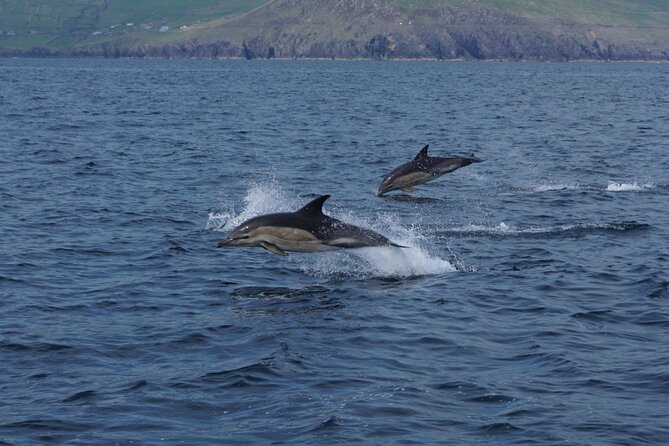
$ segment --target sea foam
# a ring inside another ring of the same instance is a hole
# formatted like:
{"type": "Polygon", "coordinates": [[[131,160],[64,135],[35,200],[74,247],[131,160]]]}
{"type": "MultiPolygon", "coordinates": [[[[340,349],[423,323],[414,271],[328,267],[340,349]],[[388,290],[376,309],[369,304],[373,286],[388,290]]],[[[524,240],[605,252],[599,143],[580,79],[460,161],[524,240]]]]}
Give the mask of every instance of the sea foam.
{"type": "Polygon", "coordinates": [[[613,181],[609,181],[608,185],[606,190],[612,192],[636,191],[640,191],[652,189],[656,188],[655,184],[649,182],[645,183],[639,183],[635,181],[634,182],[626,183],[622,182],[620,183],[613,181]]]}
{"type": "Polygon", "coordinates": [[[544,192],[560,190],[577,190],[582,187],[578,184],[573,184],[551,183],[546,184],[538,184],[533,187],[534,192],[544,192]]]}

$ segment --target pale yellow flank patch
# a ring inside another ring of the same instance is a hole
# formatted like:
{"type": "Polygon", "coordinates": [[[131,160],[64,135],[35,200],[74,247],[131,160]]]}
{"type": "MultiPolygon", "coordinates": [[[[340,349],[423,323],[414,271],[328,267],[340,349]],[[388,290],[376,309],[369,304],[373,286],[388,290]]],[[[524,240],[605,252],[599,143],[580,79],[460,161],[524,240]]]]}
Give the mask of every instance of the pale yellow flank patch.
{"type": "Polygon", "coordinates": [[[314,241],[319,240],[312,234],[305,230],[287,227],[263,226],[251,231],[250,236],[254,237],[261,234],[270,236],[277,239],[296,242],[297,241],[314,241]]]}
{"type": "Polygon", "coordinates": [[[249,246],[262,246],[263,242],[274,245],[281,250],[299,252],[308,252],[329,251],[338,248],[322,243],[316,236],[305,230],[287,227],[266,226],[255,229],[249,232],[249,239],[246,239],[244,245],[249,246]]]}
{"type": "Polygon", "coordinates": [[[395,185],[401,188],[407,187],[422,183],[428,180],[433,177],[430,173],[419,171],[421,172],[414,172],[404,175],[400,177],[394,181],[394,185],[395,185]]]}

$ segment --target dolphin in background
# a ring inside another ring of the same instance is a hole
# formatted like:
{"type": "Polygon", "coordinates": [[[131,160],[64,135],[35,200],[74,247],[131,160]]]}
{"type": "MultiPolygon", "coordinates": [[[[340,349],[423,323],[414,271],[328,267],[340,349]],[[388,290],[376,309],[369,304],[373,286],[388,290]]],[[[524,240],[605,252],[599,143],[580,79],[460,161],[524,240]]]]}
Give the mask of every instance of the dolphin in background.
{"type": "Polygon", "coordinates": [[[400,189],[406,192],[414,192],[414,186],[431,181],[441,176],[473,163],[482,162],[483,160],[475,157],[473,154],[468,157],[431,157],[427,154],[429,145],[425,145],[412,161],[401,165],[385,176],[379,188],[378,195],[381,196],[388,192],[400,189]]]}
{"type": "Polygon", "coordinates": [[[385,237],[371,230],[349,224],[323,214],[322,206],[331,195],[322,195],[295,212],[269,214],[256,217],[243,222],[230,233],[227,239],[217,245],[218,248],[231,246],[254,247],[261,247],[277,255],[286,256],[286,251],[301,252],[315,252],[366,247],[389,246],[407,248],[391,241],[385,237]]]}

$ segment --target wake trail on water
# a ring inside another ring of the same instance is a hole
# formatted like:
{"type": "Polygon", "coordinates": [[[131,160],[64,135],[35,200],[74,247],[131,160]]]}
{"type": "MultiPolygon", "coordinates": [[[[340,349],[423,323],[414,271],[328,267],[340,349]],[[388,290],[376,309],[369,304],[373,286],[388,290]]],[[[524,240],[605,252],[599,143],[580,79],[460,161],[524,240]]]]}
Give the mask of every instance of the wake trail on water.
{"type": "Polygon", "coordinates": [[[609,181],[606,190],[610,192],[617,192],[638,191],[642,191],[655,189],[657,186],[653,183],[649,182],[643,183],[639,183],[635,181],[627,183],[623,182],[619,183],[614,181],[609,181]]]}
{"type": "Polygon", "coordinates": [[[644,192],[665,189],[668,187],[658,186],[656,183],[648,181],[643,182],[635,181],[620,181],[620,182],[609,180],[607,185],[597,184],[550,182],[533,184],[526,190],[529,192],[542,192],[563,191],[567,190],[572,191],[594,191],[617,192],[644,192]]]}
{"type": "Polygon", "coordinates": [[[567,236],[582,235],[594,233],[613,233],[634,231],[648,229],[650,225],[633,221],[623,221],[619,222],[606,222],[586,223],[568,224],[548,226],[522,226],[510,225],[503,222],[496,225],[471,224],[447,228],[438,229],[433,232],[434,235],[443,236],[462,236],[517,237],[536,237],[567,236]]]}
{"type": "MultiPolygon", "coordinates": [[[[394,242],[408,248],[386,247],[362,248],[309,254],[291,253],[288,260],[299,265],[302,271],[308,274],[320,277],[353,277],[362,279],[376,277],[406,277],[441,274],[456,271],[456,267],[452,263],[429,252],[426,248],[428,241],[415,227],[403,227],[396,216],[381,214],[368,218],[361,217],[350,211],[342,210],[326,203],[325,214],[351,224],[371,229],[382,234],[394,242]]],[[[292,193],[281,185],[277,179],[271,177],[264,182],[252,181],[248,186],[241,210],[237,210],[230,204],[225,211],[209,213],[206,229],[215,231],[228,232],[248,219],[261,215],[280,212],[294,212],[316,196],[301,198],[298,194],[292,193]]]]}

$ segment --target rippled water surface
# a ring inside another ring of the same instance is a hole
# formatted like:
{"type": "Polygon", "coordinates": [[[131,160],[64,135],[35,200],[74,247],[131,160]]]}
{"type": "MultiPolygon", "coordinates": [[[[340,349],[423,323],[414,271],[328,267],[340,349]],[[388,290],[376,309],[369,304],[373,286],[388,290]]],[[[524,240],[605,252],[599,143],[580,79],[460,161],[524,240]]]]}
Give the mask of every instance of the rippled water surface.
{"type": "Polygon", "coordinates": [[[669,65],[280,61],[4,60],[0,64],[0,444],[533,444],[669,444],[669,228],[669,65]],[[280,257],[260,249],[216,249],[231,228],[252,215],[296,209],[319,194],[331,194],[325,213],[379,232],[411,249],[382,248],[280,257]],[[409,193],[374,196],[382,176],[429,144],[434,155],[475,154],[486,162],[468,166],[409,193]]]}

